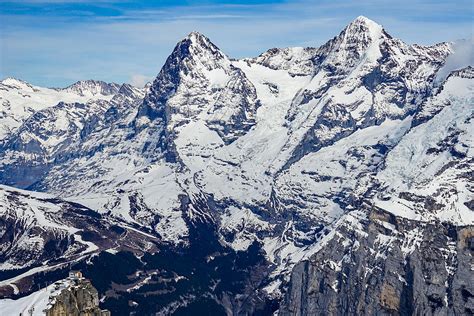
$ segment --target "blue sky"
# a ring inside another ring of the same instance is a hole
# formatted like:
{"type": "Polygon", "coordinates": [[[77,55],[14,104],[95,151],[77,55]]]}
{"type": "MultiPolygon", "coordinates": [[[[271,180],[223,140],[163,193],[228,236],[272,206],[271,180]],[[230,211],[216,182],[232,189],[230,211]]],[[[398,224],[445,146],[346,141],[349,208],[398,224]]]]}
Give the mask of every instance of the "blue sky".
{"type": "Polygon", "coordinates": [[[37,85],[61,87],[82,79],[98,79],[107,81],[141,83],[154,77],[177,42],[191,31],[199,31],[207,36],[228,55],[235,58],[255,56],[272,47],[299,46],[319,46],[337,34],[352,20],[359,15],[364,15],[383,25],[388,33],[409,43],[429,44],[473,37],[473,0],[440,1],[436,0],[361,0],[357,1],[329,0],[315,1],[305,0],[287,1],[255,0],[165,1],[53,0],[28,0],[6,1],[0,0],[0,78],[10,76],[22,79],[37,85]]]}

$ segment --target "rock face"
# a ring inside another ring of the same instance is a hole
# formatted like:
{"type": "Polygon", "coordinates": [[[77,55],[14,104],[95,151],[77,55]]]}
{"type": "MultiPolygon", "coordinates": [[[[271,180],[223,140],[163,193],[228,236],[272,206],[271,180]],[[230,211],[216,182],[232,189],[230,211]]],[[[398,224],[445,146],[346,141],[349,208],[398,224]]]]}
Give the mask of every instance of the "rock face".
{"type": "Polygon", "coordinates": [[[89,280],[81,279],[74,281],[74,284],[63,290],[54,298],[55,302],[46,312],[46,316],[61,316],[65,315],[76,316],[100,316],[111,315],[106,311],[102,311],[99,307],[99,298],[97,290],[92,285],[89,280]]]}
{"type": "Polygon", "coordinates": [[[472,265],[474,261],[474,225],[461,227],[440,223],[422,223],[401,218],[376,208],[372,208],[362,212],[358,211],[348,215],[326,239],[321,249],[309,259],[297,264],[292,273],[288,291],[280,308],[280,315],[362,315],[468,315],[474,313],[474,284],[472,280],[472,265]]]}

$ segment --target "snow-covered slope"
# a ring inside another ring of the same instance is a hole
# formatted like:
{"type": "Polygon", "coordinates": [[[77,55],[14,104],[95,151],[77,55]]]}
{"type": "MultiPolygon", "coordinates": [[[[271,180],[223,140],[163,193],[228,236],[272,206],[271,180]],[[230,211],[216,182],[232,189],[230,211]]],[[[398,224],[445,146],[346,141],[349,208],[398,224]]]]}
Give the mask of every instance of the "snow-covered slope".
{"type": "Polygon", "coordinates": [[[473,160],[474,156],[474,79],[473,67],[469,67],[459,71],[453,72],[444,83],[436,95],[423,105],[416,117],[421,124],[411,129],[387,156],[384,170],[379,173],[377,177],[382,183],[384,195],[376,200],[376,205],[395,214],[420,221],[438,220],[455,223],[459,225],[474,224],[474,191],[472,174],[474,170],[473,160]]]}
{"type": "Polygon", "coordinates": [[[67,200],[78,202],[114,220],[148,230],[179,249],[195,246],[197,232],[209,234],[223,247],[244,252],[257,243],[272,267],[259,288],[272,297],[278,297],[294,265],[322,249],[325,240],[347,221],[358,223],[349,215],[374,207],[410,220],[430,222],[441,221],[455,226],[474,225],[472,181],[472,136],[473,73],[470,67],[453,72],[442,84],[435,82],[437,74],[454,48],[448,42],[431,46],[409,45],[392,37],[378,24],[364,17],[358,17],[337,36],[318,48],[298,48],[272,49],[254,58],[232,60],[202,34],[194,32],[178,43],[154,81],[145,91],[127,85],[107,87],[80,83],[66,91],[95,98],[86,102],[65,102],[39,110],[17,125],[3,144],[0,165],[0,181],[10,185],[49,192],[67,200]],[[97,100],[104,93],[114,93],[114,97],[97,100]]]}
{"type": "MultiPolygon", "coordinates": [[[[0,146],[0,158],[1,182],[5,184],[13,184],[25,188],[35,184],[49,170],[52,165],[78,155],[82,152],[87,155],[87,150],[81,148],[83,142],[89,137],[92,132],[106,129],[116,122],[118,112],[122,113],[124,109],[128,111],[128,107],[133,107],[135,102],[143,97],[143,91],[124,83],[121,88],[117,90],[115,95],[107,100],[101,99],[92,99],[83,103],[73,102],[69,103],[61,102],[43,109],[39,109],[23,122],[0,146]]],[[[79,100],[84,97],[76,96],[79,100]]]]}
{"type": "Polygon", "coordinates": [[[0,310],[6,315],[22,315],[41,316],[45,315],[45,310],[51,307],[51,303],[54,297],[58,295],[60,292],[73,284],[71,280],[63,280],[60,282],[56,282],[59,284],[52,284],[47,287],[29,295],[16,300],[8,299],[0,300],[0,310]]]}
{"type": "Polygon", "coordinates": [[[33,278],[34,274],[65,267],[72,262],[83,260],[89,256],[107,250],[116,252],[124,249],[141,252],[145,249],[152,250],[152,244],[158,242],[157,237],[142,233],[98,213],[79,204],[61,200],[47,194],[21,190],[1,185],[0,190],[0,264],[0,270],[3,276],[12,276],[0,281],[0,289],[3,295],[10,293],[16,294],[29,291],[36,286],[30,281],[24,281],[33,278]]]}
{"type": "Polygon", "coordinates": [[[108,84],[104,82],[96,81],[81,81],[76,83],[65,89],[54,89],[38,87],[17,79],[11,78],[6,78],[0,82],[0,141],[2,141],[24,122],[29,117],[34,113],[45,108],[55,105],[60,102],[80,102],[85,103],[90,100],[109,100],[118,90],[117,84],[108,84]]]}
{"type": "Polygon", "coordinates": [[[66,315],[78,315],[82,314],[99,315],[103,314],[99,306],[98,292],[92,285],[89,280],[82,277],[71,276],[58,281],[25,297],[15,300],[8,299],[0,300],[0,309],[4,315],[28,315],[32,316],[51,315],[61,314],[66,315]]]}

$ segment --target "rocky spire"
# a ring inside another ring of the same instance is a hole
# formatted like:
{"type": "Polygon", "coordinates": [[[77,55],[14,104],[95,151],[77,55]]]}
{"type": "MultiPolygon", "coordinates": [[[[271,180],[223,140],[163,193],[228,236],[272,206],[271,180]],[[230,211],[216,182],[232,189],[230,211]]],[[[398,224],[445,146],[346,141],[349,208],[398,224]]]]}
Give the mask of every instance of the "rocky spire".
{"type": "Polygon", "coordinates": [[[345,73],[355,67],[365,56],[375,61],[380,55],[379,46],[383,39],[389,37],[384,31],[382,26],[371,20],[363,16],[359,16],[345,27],[338,36],[335,37],[322,46],[320,48],[314,59],[316,66],[328,65],[337,73],[345,73]]]}
{"type": "Polygon", "coordinates": [[[205,83],[208,78],[209,72],[216,69],[222,69],[226,73],[230,73],[231,63],[227,56],[205,36],[198,32],[190,32],[184,39],[177,43],[173,51],[166,61],[160,72],[154,81],[149,90],[140,109],[137,117],[141,117],[145,115],[152,120],[163,115],[164,115],[164,106],[166,102],[176,91],[179,85],[184,82],[205,83]]]}

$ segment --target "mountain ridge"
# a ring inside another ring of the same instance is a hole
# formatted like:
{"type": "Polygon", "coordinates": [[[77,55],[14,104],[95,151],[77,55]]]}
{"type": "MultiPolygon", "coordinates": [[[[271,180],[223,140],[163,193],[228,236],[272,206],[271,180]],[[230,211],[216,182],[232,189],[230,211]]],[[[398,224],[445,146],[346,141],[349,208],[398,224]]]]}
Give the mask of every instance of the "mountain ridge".
{"type": "MultiPolygon", "coordinates": [[[[472,105],[473,95],[472,66],[454,72],[438,87],[434,79],[453,49],[446,42],[431,46],[408,45],[388,35],[383,27],[364,17],[358,17],[335,37],[319,48],[294,48],[272,49],[254,58],[231,60],[203,34],[192,32],[177,44],[152,84],[144,90],[125,85],[102,89],[102,83],[90,82],[102,97],[85,100],[79,89],[74,103],[65,102],[39,109],[13,129],[1,146],[0,183],[47,192],[67,201],[73,201],[124,227],[131,227],[157,238],[157,252],[177,251],[208,262],[220,257],[224,262],[251,253],[259,260],[242,268],[242,288],[231,282],[222,284],[228,289],[215,296],[207,286],[198,290],[189,284],[184,293],[159,307],[171,310],[208,299],[234,314],[255,312],[284,303],[282,312],[303,308],[286,295],[294,295],[295,278],[322,279],[319,274],[304,275],[297,269],[320,254],[340,258],[348,248],[345,243],[332,254],[328,249],[343,233],[353,236],[353,243],[367,243],[374,252],[385,251],[390,243],[410,242],[407,230],[413,220],[421,225],[439,222],[467,229],[469,235],[474,223],[469,175],[472,169],[472,105]],[[408,235],[407,240],[389,239],[382,227],[392,227],[396,217],[398,232],[408,235]],[[355,231],[364,225],[377,226],[369,237],[355,231]],[[210,245],[201,245],[204,238],[210,245]]],[[[404,309],[378,299],[378,310],[404,309]]],[[[299,301],[318,299],[310,295],[312,289],[302,289],[308,292],[299,301]]],[[[431,238],[427,229],[415,237],[423,240],[431,238]]],[[[395,272],[404,275],[408,266],[400,265],[395,272]]],[[[344,278],[339,270],[333,267],[335,278],[344,278]]],[[[377,282],[385,282],[384,276],[373,274],[377,282]]],[[[183,273],[166,266],[167,270],[179,275],[183,273]]],[[[359,261],[363,268],[374,263],[359,261]]],[[[449,251],[451,243],[439,243],[449,251]]],[[[118,295],[126,300],[128,293],[118,295]]],[[[382,287],[373,290],[379,295],[382,287]]]]}

